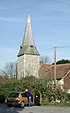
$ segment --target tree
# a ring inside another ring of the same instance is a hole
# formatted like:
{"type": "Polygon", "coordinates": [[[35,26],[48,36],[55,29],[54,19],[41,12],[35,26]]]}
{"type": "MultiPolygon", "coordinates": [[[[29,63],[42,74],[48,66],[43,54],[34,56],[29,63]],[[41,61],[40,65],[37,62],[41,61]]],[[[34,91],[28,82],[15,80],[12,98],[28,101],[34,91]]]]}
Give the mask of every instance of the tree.
{"type": "Polygon", "coordinates": [[[63,64],[70,63],[70,60],[65,59],[67,60],[63,59],[58,61],[57,60],[56,64],[63,64]]]}
{"type": "Polygon", "coordinates": [[[28,76],[24,78],[23,78],[20,80],[10,79],[10,77],[6,83],[4,82],[5,83],[0,83],[0,95],[4,96],[6,98],[10,92],[15,91],[25,91],[25,89],[30,89],[30,90],[33,95],[37,94],[41,94],[42,96],[43,98],[44,96],[44,101],[45,103],[47,98],[47,101],[51,102],[52,100],[52,96],[55,101],[57,99],[55,98],[60,99],[60,98],[64,99],[65,95],[63,93],[58,86],[58,90],[56,87],[56,90],[54,89],[53,84],[53,79],[51,78],[36,78],[32,76],[28,76]]]}
{"type": "MultiPolygon", "coordinates": [[[[70,60],[64,59],[62,59],[58,61],[57,60],[56,64],[63,64],[70,63],[70,60]]],[[[54,63],[53,62],[53,64],[54,64],[54,63]]]]}
{"type": "Polygon", "coordinates": [[[40,57],[40,64],[47,64],[45,63],[49,62],[49,60],[48,56],[44,56],[40,57]]]}
{"type": "Polygon", "coordinates": [[[5,68],[4,66],[3,70],[1,70],[2,75],[7,76],[11,78],[16,78],[17,70],[17,63],[15,62],[8,62],[10,63],[6,63],[5,68]]]}
{"type": "Polygon", "coordinates": [[[21,82],[18,81],[13,79],[7,79],[9,80],[5,83],[0,83],[0,95],[4,96],[5,98],[13,91],[18,91],[21,87],[21,82]]]}

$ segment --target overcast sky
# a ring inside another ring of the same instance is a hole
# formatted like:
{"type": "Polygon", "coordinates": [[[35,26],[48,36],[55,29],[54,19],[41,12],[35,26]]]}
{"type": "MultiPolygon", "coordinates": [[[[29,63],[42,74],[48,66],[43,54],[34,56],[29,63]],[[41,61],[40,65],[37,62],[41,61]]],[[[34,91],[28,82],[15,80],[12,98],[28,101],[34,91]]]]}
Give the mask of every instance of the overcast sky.
{"type": "Polygon", "coordinates": [[[24,34],[24,31],[28,15],[28,12],[30,9],[32,27],[34,36],[35,43],[38,50],[42,57],[43,56],[45,55],[49,57],[51,64],[54,60],[54,47],[60,47],[56,49],[57,51],[57,60],[66,59],[70,59],[70,0],[0,0],[0,68],[4,68],[2,67],[8,62],[12,62],[17,61],[17,56],[19,49],[20,46],[22,42],[24,34]]]}

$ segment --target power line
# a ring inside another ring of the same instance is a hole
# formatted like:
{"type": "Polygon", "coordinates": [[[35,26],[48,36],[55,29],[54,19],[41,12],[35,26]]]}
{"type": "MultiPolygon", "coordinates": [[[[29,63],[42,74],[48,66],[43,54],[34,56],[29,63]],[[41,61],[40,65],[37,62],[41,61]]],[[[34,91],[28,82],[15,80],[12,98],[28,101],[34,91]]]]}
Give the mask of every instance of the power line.
{"type": "Polygon", "coordinates": [[[57,48],[70,48],[70,46],[54,46],[57,48]]]}

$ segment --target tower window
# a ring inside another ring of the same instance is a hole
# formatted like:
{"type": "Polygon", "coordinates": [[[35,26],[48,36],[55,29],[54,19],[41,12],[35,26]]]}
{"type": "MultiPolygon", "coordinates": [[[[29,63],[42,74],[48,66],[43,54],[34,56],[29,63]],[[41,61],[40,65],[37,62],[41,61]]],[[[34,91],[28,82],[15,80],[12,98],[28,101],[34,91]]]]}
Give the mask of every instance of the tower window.
{"type": "Polygon", "coordinates": [[[35,46],[31,45],[30,45],[31,48],[35,46]]]}
{"type": "Polygon", "coordinates": [[[22,46],[20,46],[20,49],[22,49],[22,46]]]}

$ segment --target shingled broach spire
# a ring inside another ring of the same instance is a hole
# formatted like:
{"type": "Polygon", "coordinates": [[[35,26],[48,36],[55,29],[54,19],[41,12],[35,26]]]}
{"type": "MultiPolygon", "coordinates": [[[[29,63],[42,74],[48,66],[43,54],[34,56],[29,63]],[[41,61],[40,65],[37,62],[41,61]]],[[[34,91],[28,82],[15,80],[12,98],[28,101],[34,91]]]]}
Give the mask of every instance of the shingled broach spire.
{"type": "Polygon", "coordinates": [[[34,38],[32,30],[32,27],[30,17],[30,13],[29,13],[26,25],[24,33],[23,41],[22,42],[22,46],[21,44],[20,49],[18,55],[18,79],[22,78],[20,77],[31,76],[29,75],[33,76],[32,75],[37,77],[38,76],[39,64],[39,57],[40,55],[35,45],[34,38]]]}
{"type": "Polygon", "coordinates": [[[39,53],[36,48],[34,41],[34,36],[33,35],[31,23],[30,18],[30,14],[29,14],[26,25],[25,29],[24,36],[22,43],[21,47],[20,45],[20,50],[18,56],[18,57],[24,54],[30,54],[33,55],[31,54],[35,55],[39,55],[39,53]]]}

